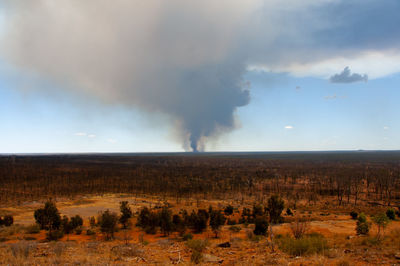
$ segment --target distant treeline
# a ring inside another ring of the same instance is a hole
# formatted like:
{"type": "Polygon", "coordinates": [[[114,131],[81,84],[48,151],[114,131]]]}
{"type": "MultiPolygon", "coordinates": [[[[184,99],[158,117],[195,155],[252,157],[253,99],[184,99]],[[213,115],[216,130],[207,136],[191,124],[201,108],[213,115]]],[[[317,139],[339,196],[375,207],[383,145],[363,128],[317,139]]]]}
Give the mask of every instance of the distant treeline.
{"type": "Polygon", "coordinates": [[[269,153],[231,154],[227,153],[191,155],[180,154],[170,155],[67,155],[37,156],[0,156],[0,199],[2,203],[19,201],[34,200],[52,197],[68,197],[80,194],[124,193],[156,195],[180,198],[191,197],[223,198],[227,195],[242,197],[249,196],[262,198],[266,195],[277,193],[296,203],[297,200],[304,199],[315,201],[322,196],[331,196],[336,198],[338,204],[357,204],[361,201],[377,201],[389,205],[395,203],[400,197],[400,152],[334,152],[330,153],[269,153]]]}

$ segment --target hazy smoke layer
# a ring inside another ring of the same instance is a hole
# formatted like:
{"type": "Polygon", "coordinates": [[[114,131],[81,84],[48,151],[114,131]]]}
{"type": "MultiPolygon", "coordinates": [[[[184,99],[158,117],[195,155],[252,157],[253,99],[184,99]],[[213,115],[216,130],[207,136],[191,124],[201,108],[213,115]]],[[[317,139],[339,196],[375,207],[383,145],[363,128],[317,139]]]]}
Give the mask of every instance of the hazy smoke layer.
{"type": "Polygon", "coordinates": [[[221,131],[233,129],[234,125],[234,113],[237,107],[245,105],[249,102],[249,92],[243,85],[242,76],[245,66],[235,46],[244,21],[252,9],[252,2],[224,0],[215,1],[157,0],[136,1],[124,0],[113,1],[105,0],[63,0],[51,1],[47,0],[25,1],[14,0],[6,2],[7,10],[6,20],[9,26],[3,40],[3,50],[7,59],[19,66],[77,89],[83,90],[107,102],[137,106],[147,111],[166,113],[176,120],[183,142],[189,144],[193,151],[201,149],[201,142],[208,137],[216,137],[221,131]]]}

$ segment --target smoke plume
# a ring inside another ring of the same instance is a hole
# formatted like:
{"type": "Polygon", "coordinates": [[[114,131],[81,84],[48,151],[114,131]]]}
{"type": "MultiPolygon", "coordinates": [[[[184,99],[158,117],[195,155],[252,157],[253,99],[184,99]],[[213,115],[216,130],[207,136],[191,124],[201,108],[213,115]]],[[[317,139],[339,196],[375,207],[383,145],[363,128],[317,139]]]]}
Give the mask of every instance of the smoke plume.
{"type": "Polygon", "coordinates": [[[180,0],[164,1],[160,0],[130,1],[89,0],[23,1],[14,0],[5,2],[7,10],[6,19],[8,25],[7,30],[2,39],[3,43],[1,48],[5,53],[4,57],[15,65],[29,71],[96,97],[105,102],[123,104],[140,108],[146,111],[167,114],[175,120],[184,143],[188,143],[192,151],[198,151],[207,138],[216,137],[219,133],[235,128],[234,115],[236,108],[245,105],[249,102],[249,91],[243,85],[242,77],[246,67],[236,51],[239,48],[234,46],[245,17],[248,16],[251,4],[233,3],[229,0],[217,1],[193,1],[180,0]]]}

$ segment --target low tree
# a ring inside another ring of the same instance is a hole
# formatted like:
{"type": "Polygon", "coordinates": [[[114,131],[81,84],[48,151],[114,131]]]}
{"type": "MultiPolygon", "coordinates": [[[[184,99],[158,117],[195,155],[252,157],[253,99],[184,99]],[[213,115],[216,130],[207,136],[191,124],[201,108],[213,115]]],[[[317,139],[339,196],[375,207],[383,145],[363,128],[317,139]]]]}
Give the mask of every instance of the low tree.
{"type": "Polygon", "coordinates": [[[222,211],[214,210],[213,210],[210,215],[210,226],[215,234],[215,238],[218,238],[218,234],[222,225],[226,224],[225,223],[226,218],[225,217],[221,212],[222,211]]]}
{"type": "Polygon", "coordinates": [[[61,217],[57,208],[54,202],[52,201],[47,201],[45,204],[44,208],[37,209],[34,213],[34,217],[37,223],[40,225],[41,229],[44,229],[49,231],[50,232],[53,230],[57,230],[60,228],[61,222],[61,217]]]}
{"type": "Polygon", "coordinates": [[[179,214],[174,214],[172,218],[173,227],[176,232],[178,232],[181,236],[185,233],[186,229],[186,226],[184,221],[179,214]]]}
{"type": "Polygon", "coordinates": [[[132,211],[128,203],[128,201],[121,201],[120,204],[120,209],[121,215],[119,219],[119,221],[123,226],[124,229],[128,228],[129,224],[129,219],[132,218],[132,211]]]}
{"type": "Polygon", "coordinates": [[[377,235],[377,239],[380,239],[381,235],[381,233],[384,234],[384,230],[390,222],[390,220],[388,217],[385,213],[381,213],[372,217],[373,222],[377,225],[378,229],[377,235]]]}
{"type": "Polygon", "coordinates": [[[253,232],[256,235],[266,235],[267,233],[268,227],[269,225],[268,220],[266,216],[257,216],[255,219],[255,228],[253,232]]]}
{"type": "Polygon", "coordinates": [[[70,218],[72,219],[70,221],[72,229],[75,229],[83,225],[83,220],[81,216],[77,215],[74,216],[70,218]]]}
{"type": "Polygon", "coordinates": [[[68,217],[64,215],[62,219],[61,220],[61,228],[65,235],[66,233],[67,235],[73,230],[72,226],[68,217]]]}
{"type": "Polygon", "coordinates": [[[106,240],[109,240],[113,238],[114,237],[114,233],[117,229],[118,217],[116,213],[113,213],[108,210],[99,215],[98,220],[101,230],[105,235],[106,240]]]}
{"type": "Polygon", "coordinates": [[[282,198],[281,198],[277,195],[272,195],[268,200],[267,206],[266,210],[267,210],[269,214],[270,222],[274,224],[281,223],[283,220],[283,216],[282,218],[281,214],[284,208],[284,202],[282,198]]]}
{"type": "Polygon", "coordinates": [[[163,207],[160,213],[159,220],[161,232],[166,236],[169,235],[173,228],[173,225],[171,216],[171,212],[167,207],[163,207]]]}
{"type": "Polygon", "coordinates": [[[199,209],[196,215],[194,212],[191,215],[191,217],[193,224],[194,229],[196,233],[200,233],[204,231],[207,227],[207,223],[209,218],[209,216],[208,212],[202,209],[199,209]]]}

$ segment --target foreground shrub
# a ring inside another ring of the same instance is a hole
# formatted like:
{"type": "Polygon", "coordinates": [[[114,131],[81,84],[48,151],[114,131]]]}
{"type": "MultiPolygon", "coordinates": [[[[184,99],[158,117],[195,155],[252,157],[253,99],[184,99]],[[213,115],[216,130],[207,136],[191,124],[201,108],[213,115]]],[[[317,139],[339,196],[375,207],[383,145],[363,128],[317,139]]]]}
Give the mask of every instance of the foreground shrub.
{"type": "Polygon", "coordinates": [[[191,259],[192,262],[197,264],[201,262],[202,256],[203,258],[202,253],[207,246],[208,245],[208,241],[206,240],[197,239],[195,240],[190,240],[186,242],[186,245],[190,248],[192,252],[191,259]]]}
{"type": "Polygon", "coordinates": [[[267,233],[268,228],[269,224],[267,218],[264,216],[258,216],[255,220],[255,228],[253,232],[256,235],[266,235],[267,233]]]}
{"type": "Polygon", "coordinates": [[[325,251],[328,247],[326,239],[321,234],[312,233],[314,234],[307,235],[302,238],[296,239],[289,236],[285,236],[278,239],[277,240],[279,248],[284,252],[293,256],[302,256],[306,255],[319,254],[325,251]]]}
{"type": "Polygon", "coordinates": [[[60,239],[64,236],[64,232],[60,230],[54,230],[52,231],[48,231],[48,233],[46,235],[47,240],[52,241],[56,241],[60,239]]]}
{"type": "Polygon", "coordinates": [[[396,217],[395,210],[391,208],[386,211],[386,216],[391,220],[395,220],[395,215],[396,217]]]}
{"type": "Polygon", "coordinates": [[[302,238],[306,233],[308,229],[309,225],[308,221],[298,218],[296,221],[290,224],[290,229],[292,233],[296,240],[297,239],[302,238]]]}

